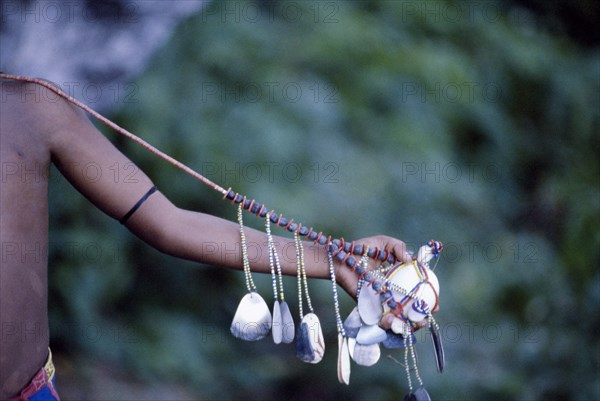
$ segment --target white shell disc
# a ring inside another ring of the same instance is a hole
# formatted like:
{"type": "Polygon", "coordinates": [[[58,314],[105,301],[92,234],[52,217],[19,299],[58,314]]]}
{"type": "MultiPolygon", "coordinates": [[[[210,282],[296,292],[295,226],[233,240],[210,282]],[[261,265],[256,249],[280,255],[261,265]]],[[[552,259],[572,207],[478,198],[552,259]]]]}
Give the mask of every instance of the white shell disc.
{"type": "Polygon", "coordinates": [[[376,344],[386,340],[387,336],[386,332],[377,325],[364,325],[359,329],[356,339],[356,343],[364,345],[376,344]]]}
{"type": "Polygon", "coordinates": [[[263,298],[257,292],[250,292],[243,297],[239,304],[233,319],[230,330],[235,337],[248,341],[257,341],[267,336],[271,327],[271,314],[267,305],[263,298]]]}
{"type": "Polygon", "coordinates": [[[289,343],[293,342],[295,335],[295,326],[293,318],[288,305],[285,301],[280,302],[280,307],[282,322],[282,343],[289,343]]]}
{"type": "Polygon", "coordinates": [[[283,326],[281,313],[279,301],[275,301],[273,306],[272,327],[272,334],[273,340],[275,344],[279,344],[282,342],[283,330],[283,326]]]}
{"type": "Polygon", "coordinates": [[[354,348],[353,356],[352,357],[355,362],[360,365],[365,366],[371,366],[378,362],[381,354],[379,344],[363,345],[357,343],[354,348]]]}
{"type": "Polygon", "coordinates": [[[363,322],[368,325],[374,325],[378,323],[382,316],[383,312],[379,294],[373,289],[371,285],[364,285],[361,290],[358,299],[358,311],[363,322]]]}
{"type": "Polygon", "coordinates": [[[338,378],[339,382],[344,384],[349,385],[350,373],[350,357],[348,347],[348,338],[342,335],[343,334],[338,334],[338,378]]]}

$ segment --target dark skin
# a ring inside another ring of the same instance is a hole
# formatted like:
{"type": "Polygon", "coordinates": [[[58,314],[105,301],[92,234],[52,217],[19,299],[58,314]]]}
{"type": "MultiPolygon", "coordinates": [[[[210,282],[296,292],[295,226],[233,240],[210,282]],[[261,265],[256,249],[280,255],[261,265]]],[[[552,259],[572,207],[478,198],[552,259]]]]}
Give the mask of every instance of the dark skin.
{"type": "MultiPolygon", "coordinates": [[[[46,251],[48,243],[48,175],[51,162],[91,202],[112,218],[121,219],[153,184],[142,171],[136,171],[136,183],[115,180],[111,174],[102,174],[99,179],[89,180],[80,168],[92,162],[106,172],[114,165],[124,166],[132,162],[112,145],[90,122],[84,113],[41,86],[0,79],[0,162],[3,167],[0,183],[0,240],[2,247],[0,274],[0,319],[3,327],[0,341],[0,400],[17,395],[44,363],[48,353],[48,292],[46,251]]],[[[239,243],[239,226],[235,223],[206,214],[179,209],[161,193],[156,191],[127,222],[126,227],[151,246],[167,254],[197,262],[238,270],[242,268],[241,256],[223,252],[205,252],[204,244],[227,244],[227,250],[239,243]]],[[[314,278],[330,278],[324,247],[305,241],[307,276],[314,278]]],[[[247,228],[247,241],[258,247],[257,257],[252,259],[252,272],[270,273],[265,233],[247,228]]],[[[410,261],[404,242],[386,236],[374,236],[356,242],[392,251],[405,262],[410,261]]],[[[351,270],[336,263],[337,283],[352,295],[356,293],[357,277],[351,270]]],[[[284,256],[281,260],[284,275],[296,275],[296,266],[294,258],[284,256]]],[[[293,249],[293,239],[274,237],[278,250],[293,249]]]]}

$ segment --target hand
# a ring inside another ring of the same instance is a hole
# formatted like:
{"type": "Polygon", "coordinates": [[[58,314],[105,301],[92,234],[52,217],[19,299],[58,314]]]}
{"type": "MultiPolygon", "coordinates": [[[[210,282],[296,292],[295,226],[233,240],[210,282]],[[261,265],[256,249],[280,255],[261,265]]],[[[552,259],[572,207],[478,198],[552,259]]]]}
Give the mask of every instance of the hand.
{"type": "MultiPolygon", "coordinates": [[[[411,257],[407,252],[406,245],[404,242],[389,236],[378,235],[354,241],[357,244],[361,244],[370,248],[373,249],[377,247],[382,250],[386,250],[392,252],[401,263],[408,263],[412,261],[411,257]]],[[[336,278],[339,285],[352,297],[356,300],[358,277],[348,266],[337,263],[336,268],[336,278]]],[[[377,261],[370,259],[369,262],[371,268],[376,266],[377,261]]],[[[357,259],[359,256],[354,255],[357,259]]]]}
{"type": "MultiPolygon", "coordinates": [[[[399,262],[404,263],[409,263],[413,260],[411,256],[407,251],[405,242],[388,236],[379,235],[355,241],[356,244],[361,244],[370,248],[378,247],[379,249],[388,250],[394,253],[399,262]]],[[[338,284],[351,296],[356,299],[358,276],[347,266],[338,263],[336,269],[336,276],[338,284]]],[[[388,313],[380,322],[380,326],[385,329],[390,329],[393,315],[388,313]]],[[[427,318],[415,324],[415,330],[428,326],[427,318]]],[[[376,267],[377,261],[369,259],[370,268],[376,267]]],[[[432,312],[435,313],[440,309],[438,304],[432,312]]]]}

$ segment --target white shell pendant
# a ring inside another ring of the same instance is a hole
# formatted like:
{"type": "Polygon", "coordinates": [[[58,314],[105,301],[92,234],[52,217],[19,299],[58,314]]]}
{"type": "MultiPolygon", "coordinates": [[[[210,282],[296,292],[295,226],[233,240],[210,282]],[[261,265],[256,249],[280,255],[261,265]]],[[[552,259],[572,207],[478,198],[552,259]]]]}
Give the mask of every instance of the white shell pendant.
{"type": "Polygon", "coordinates": [[[282,342],[288,344],[294,341],[295,334],[295,327],[293,318],[288,305],[284,300],[280,304],[281,317],[282,325],[282,342]]]}
{"type": "Polygon", "coordinates": [[[352,357],[354,361],[358,364],[362,366],[371,366],[377,363],[380,358],[381,353],[380,349],[379,344],[364,345],[357,343],[354,348],[352,357]]]}
{"type": "Polygon", "coordinates": [[[376,344],[386,340],[387,336],[386,331],[382,329],[376,325],[365,325],[360,328],[356,337],[356,341],[358,344],[367,345],[376,344]]]}
{"type": "Polygon", "coordinates": [[[305,315],[300,324],[296,341],[296,356],[303,361],[306,362],[315,364],[320,362],[324,356],[325,344],[324,338],[319,319],[314,313],[310,313],[305,315]]]}
{"type": "Polygon", "coordinates": [[[282,342],[283,330],[282,320],[280,307],[280,303],[276,300],[273,307],[272,326],[272,337],[275,344],[279,344],[282,342]]]}
{"type": "Polygon", "coordinates": [[[361,290],[358,299],[358,311],[363,322],[368,325],[374,325],[378,323],[382,316],[383,312],[379,294],[373,289],[371,285],[364,285],[361,290]]]}
{"type": "Polygon", "coordinates": [[[350,358],[348,346],[348,338],[342,335],[343,334],[338,334],[338,379],[340,383],[344,384],[349,385],[350,373],[351,368],[350,365],[350,358]]]}
{"type": "Polygon", "coordinates": [[[267,305],[263,298],[257,292],[250,292],[243,297],[239,304],[233,319],[230,330],[233,336],[248,341],[257,341],[267,336],[271,327],[271,314],[267,305]]]}

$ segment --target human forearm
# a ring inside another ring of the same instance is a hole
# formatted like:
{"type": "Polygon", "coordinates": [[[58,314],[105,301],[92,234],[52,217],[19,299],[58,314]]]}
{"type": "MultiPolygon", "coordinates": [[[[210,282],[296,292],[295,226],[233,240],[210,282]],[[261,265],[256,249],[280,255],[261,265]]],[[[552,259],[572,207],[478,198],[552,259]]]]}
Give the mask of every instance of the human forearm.
{"type": "MultiPolygon", "coordinates": [[[[140,209],[127,225],[138,236],[151,245],[165,253],[178,257],[203,263],[239,270],[243,267],[239,224],[210,215],[175,208],[162,194],[157,194],[140,209]]],[[[245,232],[251,268],[253,272],[269,273],[270,269],[267,239],[266,233],[246,227],[245,232]]],[[[326,253],[322,246],[303,241],[307,275],[314,278],[329,278],[329,272],[326,253]]],[[[273,238],[280,260],[283,274],[296,275],[296,253],[294,239],[275,236],[273,238]]]]}

